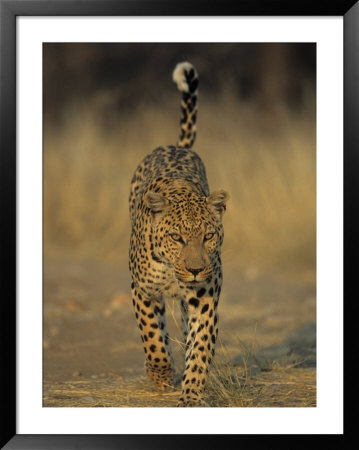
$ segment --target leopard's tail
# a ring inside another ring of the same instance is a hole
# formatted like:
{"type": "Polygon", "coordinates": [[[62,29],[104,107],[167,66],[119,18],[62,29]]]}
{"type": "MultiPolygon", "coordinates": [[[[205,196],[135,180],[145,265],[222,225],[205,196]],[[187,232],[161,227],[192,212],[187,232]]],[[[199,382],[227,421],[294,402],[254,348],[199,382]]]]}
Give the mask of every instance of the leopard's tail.
{"type": "Polygon", "coordinates": [[[181,130],[180,136],[177,144],[179,147],[190,148],[192,147],[196,137],[197,102],[198,98],[198,75],[193,65],[188,62],[180,62],[175,68],[173,74],[173,80],[177,85],[178,88],[182,93],[181,109],[182,113],[180,124],[181,130]]]}

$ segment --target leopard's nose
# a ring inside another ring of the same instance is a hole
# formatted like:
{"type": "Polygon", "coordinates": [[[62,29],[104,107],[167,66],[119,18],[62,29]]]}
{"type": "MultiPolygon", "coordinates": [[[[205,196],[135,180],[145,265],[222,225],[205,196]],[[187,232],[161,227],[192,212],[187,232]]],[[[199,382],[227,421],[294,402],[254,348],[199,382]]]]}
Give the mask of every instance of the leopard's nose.
{"type": "Polygon", "coordinates": [[[187,270],[193,274],[195,276],[203,270],[203,268],[195,269],[191,268],[187,268],[187,270]]]}

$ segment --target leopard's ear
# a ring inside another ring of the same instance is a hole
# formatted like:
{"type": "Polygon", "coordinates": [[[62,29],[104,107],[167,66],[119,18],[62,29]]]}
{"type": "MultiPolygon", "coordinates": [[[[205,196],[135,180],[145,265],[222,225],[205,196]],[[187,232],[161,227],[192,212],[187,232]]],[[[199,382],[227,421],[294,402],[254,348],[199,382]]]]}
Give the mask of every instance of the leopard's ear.
{"type": "Polygon", "coordinates": [[[151,192],[146,193],[143,199],[144,204],[148,207],[153,214],[157,214],[163,212],[166,208],[168,204],[168,201],[162,194],[149,191],[151,192]]]}
{"type": "Polygon", "coordinates": [[[222,190],[218,190],[209,195],[206,199],[208,206],[214,213],[219,219],[221,218],[226,209],[226,203],[229,197],[229,195],[226,191],[222,190]]]}

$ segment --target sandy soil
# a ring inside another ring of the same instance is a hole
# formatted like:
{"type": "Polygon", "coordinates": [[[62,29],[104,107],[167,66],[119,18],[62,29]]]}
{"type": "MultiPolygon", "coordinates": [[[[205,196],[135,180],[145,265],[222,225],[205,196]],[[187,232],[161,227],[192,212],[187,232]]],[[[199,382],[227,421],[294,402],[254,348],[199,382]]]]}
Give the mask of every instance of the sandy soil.
{"type": "MultiPolygon", "coordinates": [[[[132,307],[129,288],[130,280],[126,266],[85,259],[76,260],[67,256],[54,253],[45,257],[44,272],[44,328],[43,405],[49,407],[100,406],[147,406],[176,406],[179,390],[179,385],[171,392],[157,392],[145,375],[143,350],[132,307]]],[[[207,391],[207,401],[212,406],[301,406],[312,407],[316,405],[315,283],[310,278],[282,276],[283,274],[265,273],[253,268],[245,270],[225,266],[224,288],[220,303],[220,337],[207,391]]],[[[182,371],[183,361],[179,339],[177,307],[168,319],[170,335],[174,338],[173,346],[178,373],[182,371]]]]}

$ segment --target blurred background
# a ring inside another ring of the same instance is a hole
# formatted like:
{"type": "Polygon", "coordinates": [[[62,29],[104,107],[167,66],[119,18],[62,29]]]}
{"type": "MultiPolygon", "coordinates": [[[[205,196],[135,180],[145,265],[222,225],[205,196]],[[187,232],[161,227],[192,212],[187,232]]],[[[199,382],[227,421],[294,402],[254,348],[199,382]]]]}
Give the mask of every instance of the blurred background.
{"type": "MultiPolygon", "coordinates": [[[[194,148],[204,161],[211,190],[223,188],[231,194],[224,220],[225,238],[222,254],[224,277],[222,304],[223,321],[229,331],[240,335],[241,342],[259,342],[260,348],[284,342],[292,332],[309,326],[312,348],[315,337],[316,216],[316,46],[309,43],[187,44],[96,44],[48,43],[43,46],[44,182],[44,316],[45,378],[50,379],[60,367],[69,375],[86,371],[86,357],[80,372],[70,357],[62,360],[65,349],[70,356],[75,342],[81,340],[81,328],[88,319],[91,331],[97,316],[114,321],[113,335],[99,337],[91,351],[99,354],[105,340],[112,343],[116,338],[116,321],[125,314],[132,315],[127,263],[130,228],[128,202],[130,180],[137,165],[148,152],[160,145],[175,144],[179,133],[180,94],[172,80],[172,71],[178,62],[188,60],[196,66],[200,80],[198,132],[194,148]],[[66,348],[66,338],[73,343],[66,348]]],[[[143,364],[143,355],[134,319],[129,319],[135,357],[124,356],[121,364],[108,357],[106,364],[116,369],[143,364]]],[[[233,348],[234,356],[240,348],[233,348]]]]}

